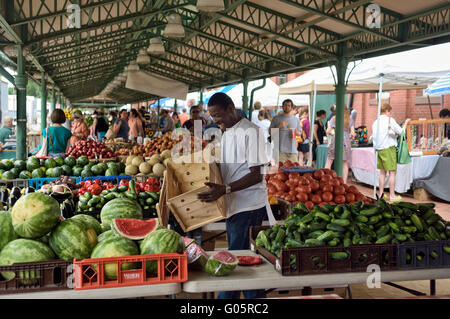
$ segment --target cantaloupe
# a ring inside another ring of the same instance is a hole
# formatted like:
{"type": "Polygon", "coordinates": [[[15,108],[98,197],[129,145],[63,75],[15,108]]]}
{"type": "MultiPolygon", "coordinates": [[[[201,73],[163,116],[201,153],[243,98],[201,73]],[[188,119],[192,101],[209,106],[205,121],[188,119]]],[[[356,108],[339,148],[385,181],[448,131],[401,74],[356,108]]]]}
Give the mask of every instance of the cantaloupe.
{"type": "Polygon", "coordinates": [[[146,175],[151,173],[152,171],[152,164],[151,166],[148,162],[144,162],[139,165],[139,169],[140,173],[146,174],[146,175]]]}
{"type": "Polygon", "coordinates": [[[171,158],[171,150],[165,150],[161,153],[160,157],[161,155],[161,160],[163,161],[168,158],[171,158]]]}
{"type": "Polygon", "coordinates": [[[165,170],[166,169],[164,165],[160,163],[158,163],[153,166],[153,173],[157,175],[163,175],[163,174],[165,170]]]}
{"type": "Polygon", "coordinates": [[[139,171],[139,170],[138,166],[132,165],[127,165],[125,169],[125,174],[128,175],[136,175],[139,171]]]}
{"type": "Polygon", "coordinates": [[[132,163],[131,164],[138,167],[144,162],[144,158],[141,156],[136,156],[132,161],[132,163]]]}
{"type": "Polygon", "coordinates": [[[136,156],[134,155],[130,155],[132,156],[128,156],[125,163],[127,165],[131,165],[132,163],[132,162],[136,156]]]}
{"type": "Polygon", "coordinates": [[[156,164],[160,163],[160,159],[159,157],[155,157],[155,155],[153,155],[148,161],[148,163],[152,166],[156,165],[156,164]]]}

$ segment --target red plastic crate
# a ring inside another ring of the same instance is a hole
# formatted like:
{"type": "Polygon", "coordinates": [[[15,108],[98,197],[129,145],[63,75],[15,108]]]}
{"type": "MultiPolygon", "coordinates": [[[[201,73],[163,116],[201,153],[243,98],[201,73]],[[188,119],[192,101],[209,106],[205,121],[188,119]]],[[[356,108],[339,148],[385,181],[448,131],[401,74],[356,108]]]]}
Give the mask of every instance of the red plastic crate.
{"type": "Polygon", "coordinates": [[[175,253],[167,254],[139,255],[119,257],[99,258],[85,259],[81,261],[74,260],[74,289],[79,290],[87,289],[106,288],[152,284],[175,283],[183,282],[187,281],[188,273],[186,251],[182,254],[175,253]],[[105,264],[113,264],[115,263],[117,267],[117,280],[106,280],[104,274],[104,268],[105,264]],[[146,272],[146,261],[157,261],[158,265],[158,275],[152,276],[146,272]],[[121,264],[131,262],[141,264],[134,269],[128,270],[122,270],[121,264]],[[97,272],[92,266],[96,264],[97,272]]]}

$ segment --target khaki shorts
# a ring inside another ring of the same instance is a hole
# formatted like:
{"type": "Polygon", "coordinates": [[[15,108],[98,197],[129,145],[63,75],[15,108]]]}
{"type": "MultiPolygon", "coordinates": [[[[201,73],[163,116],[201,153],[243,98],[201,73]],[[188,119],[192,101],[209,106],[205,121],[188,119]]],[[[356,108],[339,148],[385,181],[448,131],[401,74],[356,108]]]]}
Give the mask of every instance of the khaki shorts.
{"type": "Polygon", "coordinates": [[[396,171],[397,169],[397,157],[396,148],[397,147],[393,146],[386,149],[380,150],[378,151],[377,160],[377,168],[384,171],[396,171]]]}
{"type": "Polygon", "coordinates": [[[298,153],[279,153],[279,162],[283,162],[283,163],[289,160],[295,163],[299,161],[298,157],[298,153]]]}

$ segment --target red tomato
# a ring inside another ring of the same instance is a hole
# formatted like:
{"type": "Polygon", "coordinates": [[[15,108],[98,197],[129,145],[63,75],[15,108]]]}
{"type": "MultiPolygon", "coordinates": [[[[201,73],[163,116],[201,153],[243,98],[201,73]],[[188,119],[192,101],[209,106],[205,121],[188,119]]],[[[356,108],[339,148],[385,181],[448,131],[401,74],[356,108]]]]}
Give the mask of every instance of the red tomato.
{"type": "Polygon", "coordinates": [[[312,188],[310,186],[306,185],[304,185],[303,188],[306,194],[307,192],[308,194],[312,192],[312,188]]]}
{"type": "Polygon", "coordinates": [[[304,203],[308,201],[308,199],[309,199],[307,194],[303,193],[297,193],[296,196],[297,200],[300,202],[304,203]]]}
{"type": "Polygon", "coordinates": [[[320,180],[324,174],[322,170],[317,170],[313,173],[313,177],[317,180],[320,180]]]}
{"type": "Polygon", "coordinates": [[[330,180],[329,183],[329,184],[333,186],[337,186],[341,185],[339,181],[336,179],[334,178],[330,180]]]}
{"type": "Polygon", "coordinates": [[[330,192],[332,193],[334,189],[335,188],[331,185],[327,184],[323,184],[320,189],[323,192],[330,192]]]}
{"type": "Polygon", "coordinates": [[[295,185],[293,185],[293,181],[292,180],[288,180],[284,183],[290,188],[291,188],[295,185]]]}
{"type": "Polygon", "coordinates": [[[323,201],[328,203],[333,200],[333,194],[330,192],[323,192],[321,197],[323,201]]]}
{"type": "Polygon", "coordinates": [[[289,173],[289,177],[287,177],[291,180],[295,179],[295,178],[300,176],[298,172],[292,172],[294,173],[289,173]]]}
{"type": "Polygon", "coordinates": [[[329,176],[330,174],[333,178],[337,178],[338,177],[336,172],[332,170],[329,172],[329,176]]]}
{"type": "Polygon", "coordinates": [[[357,188],[355,187],[357,186],[352,185],[350,186],[349,187],[349,192],[351,192],[355,194],[358,194],[359,192],[357,188]]]}
{"type": "Polygon", "coordinates": [[[320,188],[320,184],[316,181],[312,181],[314,182],[311,182],[309,186],[311,187],[312,191],[316,191],[320,188]]]}
{"type": "Polygon", "coordinates": [[[336,179],[341,183],[339,184],[344,185],[345,184],[343,178],[341,177],[336,177],[336,179]]]}
{"type": "Polygon", "coordinates": [[[311,198],[312,202],[316,204],[320,203],[322,200],[321,196],[317,195],[312,195],[311,198]]]}
{"type": "Polygon", "coordinates": [[[355,200],[358,201],[363,201],[365,199],[364,195],[360,194],[355,194],[355,198],[356,196],[355,200]]]}
{"type": "Polygon", "coordinates": [[[349,192],[349,186],[346,184],[342,184],[342,185],[345,189],[346,193],[349,192]]]}
{"type": "Polygon", "coordinates": [[[313,174],[309,172],[308,173],[304,173],[303,176],[303,177],[308,178],[313,178],[313,174]]]}
{"type": "Polygon", "coordinates": [[[311,181],[307,178],[303,178],[301,181],[302,185],[310,185],[311,183],[311,181]]]}
{"type": "Polygon", "coordinates": [[[322,182],[329,182],[331,179],[332,181],[332,179],[331,175],[323,175],[320,180],[322,182]]]}
{"type": "Polygon", "coordinates": [[[315,209],[314,208],[314,203],[312,201],[308,201],[304,203],[306,204],[305,205],[308,209],[309,210],[315,209]]]}
{"type": "Polygon", "coordinates": [[[356,197],[355,194],[348,192],[350,193],[346,193],[345,195],[346,199],[346,202],[351,203],[349,202],[354,202],[356,197]]]}
{"type": "Polygon", "coordinates": [[[293,190],[291,190],[287,193],[292,196],[295,196],[297,194],[295,190],[291,189],[293,190]]]}
{"type": "Polygon", "coordinates": [[[344,195],[337,195],[334,197],[334,201],[338,204],[344,204],[346,200],[346,199],[344,195]]]}
{"type": "Polygon", "coordinates": [[[344,195],[345,193],[345,188],[341,185],[337,186],[335,186],[334,189],[334,194],[337,195],[344,195]]]}
{"type": "Polygon", "coordinates": [[[268,193],[272,195],[276,193],[277,190],[276,187],[270,184],[269,184],[266,186],[268,190],[268,193]]]}
{"type": "Polygon", "coordinates": [[[277,173],[276,176],[277,179],[283,182],[287,181],[288,180],[288,176],[284,173],[277,173]]]}

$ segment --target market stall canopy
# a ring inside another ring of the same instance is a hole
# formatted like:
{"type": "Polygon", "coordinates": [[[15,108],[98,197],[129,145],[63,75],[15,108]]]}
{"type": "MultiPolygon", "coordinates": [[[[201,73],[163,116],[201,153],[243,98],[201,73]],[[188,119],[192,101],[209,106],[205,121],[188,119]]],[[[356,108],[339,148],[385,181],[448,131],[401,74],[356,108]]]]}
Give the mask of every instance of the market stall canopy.
{"type": "MultiPolygon", "coordinates": [[[[429,85],[450,71],[450,44],[414,50],[403,53],[394,54],[382,57],[373,58],[349,64],[347,68],[347,93],[376,92],[379,90],[380,74],[383,73],[383,90],[388,91],[392,90],[413,89],[425,89],[429,85]]],[[[335,86],[336,72],[335,67],[328,67],[314,70],[306,73],[287,83],[283,84],[280,88],[280,93],[289,94],[306,94],[314,91],[314,84],[317,88],[317,93],[335,93],[335,86]]]]}
{"type": "Polygon", "coordinates": [[[169,78],[153,74],[150,73],[150,72],[138,70],[140,71],[129,71],[128,74],[125,86],[126,88],[151,94],[159,96],[163,96],[170,97],[178,99],[185,100],[188,92],[188,85],[175,80],[169,79],[169,78]]]}
{"type": "MultiPolygon", "coordinates": [[[[48,84],[57,87],[63,96],[74,102],[96,96],[137,57],[140,50],[149,48],[151,38],[160,37],[165,50],[163,54],[150,56],[150,64],[140,65],[141,69],[188,85],[190,92],[239,83],[244,79],[253,80],[266,78],[270,76],[319,68],[332,64],[342,57],[355,60],[413,49],[418,45],[427,46],[448,42],[450,27],[450,3],[446,0],[331,0],[315,1],[293,0],[224,0],[225,10],[215,13],[198,11],[195,0],[135,0],[131,1],[103,0],[56,1],[52,0],[4,0],[0,10],[0,37],[1,49],[15,65],[19,61],[17,47],[21,46],[26,60],[25,73],[36,82],[40,82],[39,75],[46,73],[48,84]],[[164,34],[169,14],[179,13],[185,35],[181,38],[173,38],[164,34]],[[367,10],[375,6],[377,13],[367,10]]],[[[151,93],[128,90],[123,84],[107,93],[118,104],[153,100],[158,97],[151,93]]]]}
{"type": "Polygon", "coordinates": [[[450,94],[450,72],[449,72],[434,83],[428,88],[423,92],[427,95],[443,95],[450,94]]]}

